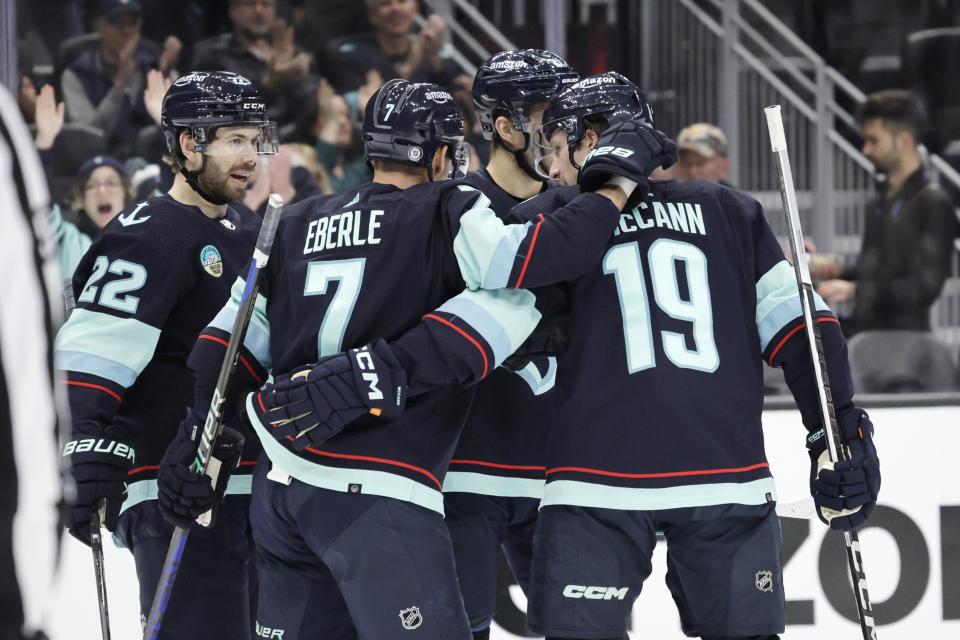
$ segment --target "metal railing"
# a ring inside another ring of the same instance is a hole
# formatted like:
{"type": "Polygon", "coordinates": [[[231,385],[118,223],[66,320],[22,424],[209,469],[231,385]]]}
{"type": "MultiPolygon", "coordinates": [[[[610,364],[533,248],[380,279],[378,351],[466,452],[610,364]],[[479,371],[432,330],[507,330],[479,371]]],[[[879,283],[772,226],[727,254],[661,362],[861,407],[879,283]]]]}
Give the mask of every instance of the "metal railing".
{"type": "MultiPolygon", "coordinates": [[[[857,256],[862,236],[865,205],[873,194],[874,168],[858,149],[859,132],[851,111],[866,98],[865,94],[825,61],[758,0],[643,0],[640,16],[643,85],[655,109],[658,127],[674,136],[683,127],[698,120],[716,123],[726,132],[731,153],[731,182],[761,200],[775,233],[787,236],[775,169],[761,110],[771,104],[782,103],[803,228],[821,252],[851,263],[857,256]]],[[[960,301],[955,258],[953,275],[931,315],[937,335],[953,344],[960,344],[960,318],[955,317],[960,301]]],[[[939,156],[929,155],[927,168],[942,183],[960,189],[960,174],[939,156]]]]}
{"type": "MultiPolygon", "coordinates": [[[[426,0],[427,6],[446,20],[448,31],[448,41],[444,50],[466,73],[472,76],[476,73],[477,66],[482,60],[499,51],[519,48],[472,4],[466,0],[426,0]]],[[[423,18],[418,16],[418,23],[423,24],[423,18]]]]}

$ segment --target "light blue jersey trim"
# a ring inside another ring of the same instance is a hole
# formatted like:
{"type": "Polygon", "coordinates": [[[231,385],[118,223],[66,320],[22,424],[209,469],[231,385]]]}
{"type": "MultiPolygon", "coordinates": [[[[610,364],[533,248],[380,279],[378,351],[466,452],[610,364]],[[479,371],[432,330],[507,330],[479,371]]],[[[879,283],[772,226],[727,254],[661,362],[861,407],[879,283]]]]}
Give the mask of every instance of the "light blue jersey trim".
{"type": "Polygon", "coordinates": [[[129,377],[129,371],[133,371],[136,376],[140,374],[152,358],[161,333],[160,329],[131,318],[122,318],[77,307],[59,332],[55,342],[56,360],[60,362],[60,353],[70,353],[69,359],[76,364],[79,355],[86,354],[95,357],[87,364],[96,370],[86,372],[102,376],[126,387],[133,383],[124,384],[129,377]],[[122,378],[115,380],[109,373],[122,378]]]}
{"type": "MultiPolygon", "coordinates": [[[[803,315],[794,269],[786,260],[782,260],[764,274],[756,284],[757,299],[756,320],[761,342],[761,351],[765,350],[772,339],[784,326],[803,315]]],[[[816,292],[814,296],[816,311],[828,311],[829,307],[816,292]]]]}
{"type": "MultiPolygon", "coordinates": [[[[463,278],[469,290],[484,289],[498,289],[506,287],[514,264],[517,249],[525,237],[530,223],[511,225],[505,225],[490,207],[490,199],[478,191],[479,196],[476,202],[460,219],[460,227],[453,243],[454,249],[463,278]]],[[[472,187],[461,184],[458,188],[462,191],[477,191],[472,187]]]]}
{"type": "Polygon", "coordinates": [[[458,492],[504,497],[521,497],[541,499],[543,495],[545,481],[541,479],[503,477],[472,472],[449,471],[446,475],[443,482],[443,490],[444,494],[458,492]]]}
{"type": "Polygon", "coordinates": [[[494,291],[481,290],[477,291],[466,290],[442,304],[437,310],[455,315],[471,326],[492,347],[496,366],[517,349],[536,327],[542,314],[535,307],[536,298],[530,291],[501,289],[494,291]]]}
{"type": "MultiPolygon", "coordinates": [[[[155,479],[132,482],[127,485],[127,497],[122,504],[120,513],[142,502],[150,500],[158,500],[158,485],[155,479]]],[[[252,487],[252,475],[230,475],[225,492],[226,496],[235,494],[250,495],[252,487]]]]}
{"type": "MultiPolygon", "coordinates": [[[[244,346],[249,350],[265,369],[269,371],[272,367],[272,361],[270,353],[270,325],[266,315],[267,299],[258,293],[256,300],[253,313],[244,338],[244,346]]],[[[245,284],[244,280],[238,277],[231,288],[231,297],[209,325],[229,333],[232,333],[237,314],[239,310],[239,302],[242,297],[245,284]]]]}
{"type": "Polygon", "coordinates": [[[526,382],[530,387],[535,396],[543,394],[550,390],[554,387],[556,381],[557,363],[556,357],[548,356],[548,369],[546,374],[541,376],[539,369],[533,362],[529,362],[523,369],[514,372],[526,382]]]}
{"type": "Polygon", "coordinates": [[[383,496],[405,501],[433,510],[443,515],[443,500],[442,493],[413,480],[399,475],[381,471],[356,469],[342,469],[314,463],[299,457],[286,449],[271,436],[260,422],[253,407],[253,394],[248,394],[246,404],[248,416],[269,459],[282,471],[304,483],[321,488],[347,493],[351,484],[362,484],[362,493],[383,496]]]}
{"type": "Polygon", "coordinates": [[[127,389],[137,380],[138,372],[127,366],[99,356],[83,352],[67,351],[57,351],[56,356],[56,368],[60,370],[85,373],[95,375],[113,381],[127,389]]]}
{"type": "Polygon", "coordinates": [[[762,478],[744,483],[720,483],[691,485],[661,488],[640,488],[618,487],[595,483],[566,480],[547,482],[540,507],[552,505],[566,505],[627,510],[656,510],[725,504],[763,504],[777,499],[774,478],[762,478]]]}

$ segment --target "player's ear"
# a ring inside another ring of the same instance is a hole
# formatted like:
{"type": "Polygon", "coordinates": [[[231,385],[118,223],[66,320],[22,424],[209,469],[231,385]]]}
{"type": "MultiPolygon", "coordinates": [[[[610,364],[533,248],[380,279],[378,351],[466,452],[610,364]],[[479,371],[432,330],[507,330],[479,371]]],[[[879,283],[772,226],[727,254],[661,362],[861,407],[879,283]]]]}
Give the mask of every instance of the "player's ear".
{"type": "Polygon", "coordinates": [[[597,133],[591,129],[586,129],[582,138],[581,143],[583,146],[584,150],[589,151],[596,147],[599,137],[597,133]]]}
{"type": "Polygon", "coordinates": [[[510,118],[503,116],[498,116],[494,121],[494,129],[500,138],[509,142],[516,131],[510,118]]]}
{"type": "Polygon", "coordinates": [[[182,156],[185,158],[185,165],[191,166],[195,164],[200,160],[200,153],[195,150],[196,142],[188,128],[183,128],[178,135],[178,142],[182,156]]]}
{"type": "Polygon", "coordinates": [[[447,145],[441,145],[436,151],[432,160],[432,174],[435,180],[440,179],[446,176],[445,166],[448,147],[447,145]]]}

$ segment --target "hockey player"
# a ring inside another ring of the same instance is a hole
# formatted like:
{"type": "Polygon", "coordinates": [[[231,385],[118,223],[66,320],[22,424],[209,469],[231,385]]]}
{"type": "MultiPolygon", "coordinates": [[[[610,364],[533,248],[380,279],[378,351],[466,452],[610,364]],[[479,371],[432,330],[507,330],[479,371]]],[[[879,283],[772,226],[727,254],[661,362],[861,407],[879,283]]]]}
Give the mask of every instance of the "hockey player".
{"type": "MultiPolygon", "coordinates": [[[[259,155],[277,153],[276,125],[266,120],[264,102],[248,79],[230,72],[195,72],[179,77],[163,97],[162,126],[169,153],[181,166],[169,194],[135,204],[110,221],[82,260],[73,279],[77,307],[56,338],[57,367],[66,371],[74,434],[63,450],[70,459],[78,493],[68,524],[71,534],[88,543],[89,515],[92,509],[103,508],[105,525],[133,553],[140,587],[141,612],[149,610],[172,532],[158,508],[156,479],[164,450],[173,438],[186,439],[198,416],[183,417],[184,407],[193,402],[194,378],[186,359],[199,333],[229,297],[231,283],[250,262],[260,219],[243,205],[227,204],[242,199],[259,155]]],[[[190,539],[162,631],[162,638],[250,638],[248,494],[227,497],[212,528],[198,530],[190,539]]],[[[214,455],[227,466],[237,464],[243,442],[229,429],[214,455]]],[[[234,478],[229,488],[219,482],[218,492],[249,494],[249,475],[234,478]]],[[[199,480],[190,486],[202,496],[213,491],[207,476],[193,476],[199,480]]],[[[253,441],[241,470],[249,474],[259,449],[253,441]]]]}
{"type": "MultiPolygon", "coordinates": [[[[700,181],[691,183],[651,182],[649,190],[635,191],[599,263],[570,285],[569,312],[575,330],[559,365],[560,411],[550,435],[546,454],[547,482],[536,532],[529,615],[530,628],[551,638],[623,638],[632,605],[651,569],[650,560],[659,530],[667,540],[667,583],[678,606],[685,634],[705,638],[774,638],[784,629],[784,604],[775,488],[764,453],[761,414],[763,403],[761,361],[782,368],[809,434],[806,440],[811,459],[811,490],[821,518],[837,530],[861,525],[875,508],[881,478],[867,413],[855,407],[844,339],[834,314],[818,298],[817,310],[843,443],[853,456],[830,470],[794,274],[755,200],[725,186],[700,181]]],[[[586,79],[559,96],[546,111],[540,132],[552,176],[573,185],[581,165],[597,155],[618,153],[617,140],[598,139],[609,124],[629,115],[618,106],[622,85],[608,74],[586,79]]],[[[534,199],[518,208],[540,213],[551,205],[534,199]]]]}
{"type": "MultiPolygon", "coordinates": [[[[530,333],[539,318],[529,291],[491,290],[568,278],[595,261],[627,198],[619,174],[641,178],[665,151],[659,133],[622,131],[636,152],[613,163],[587,164],[582,179],[586,193],[550,218],[525,225],[505,226],[488,206],[489,199],[467,184],[431,180],[462,139],[462,119],[450,94],[435,85],[392,80],[368,102],[364,124],[365,148],[374,168],[374,181],[351,192],[311,199],[288,208],[281,221],[242,354],[252,368],[244,384],[255,389],[269,370],[284,372],[321,357],[316,363],[283,375],[246,400],[249,417],[269,460],[256,469],[251,517],[256,542],[260,595],[256,634],[290,639],[391,638],[413,628],[424,638],[469,640],[470,632],[456,580],[450,540],[443,519],[442,479],[472,399],[472,389],[436,381],[471,382],[483,378],[530,333]],[[426,312],[425,321],[400,341],[384,342],[416,324],[426,312]],[[428,351],[435,366],[420,367],[417,360],[428,351]],[[453,358],[441,357],[451,343],[459,346],[453,358]],[[344,423],[373,412],[342,432],[344,423]]],[[[198,365],[198,385],[215,376],[220,351],[235,318],[243,282],[236,282],[233,298],[203,333],[191,357],[198,365]]],[[[193,514],[185,502],[185,525],[193,514]]]]}
{"type": "MultiPolygon", "coordinates": [[[[556,359],[551,357],[529,362],[516,372],[500,366],[477,388],[476,397],[444,481],[444,507],[464,603],[475,639],[487,638],[495,610],[497,575],[501,544],[518,583],[526,590],[532,553],[532,538],[544,479],[543,450],[555,403],[553,388],[556,359]]],[[[505,218],[513,206],[559,183],[548,181],[532,165],[533,138],[548,102],[561,90],[580,78],[559,56],[543,50],[529,49],[496,53],[479,66],[473,85],[474,105],[486,138],[493,144],[488,165],[464,178],[491,199],[491,207],[500,218],[505,218]]]]}

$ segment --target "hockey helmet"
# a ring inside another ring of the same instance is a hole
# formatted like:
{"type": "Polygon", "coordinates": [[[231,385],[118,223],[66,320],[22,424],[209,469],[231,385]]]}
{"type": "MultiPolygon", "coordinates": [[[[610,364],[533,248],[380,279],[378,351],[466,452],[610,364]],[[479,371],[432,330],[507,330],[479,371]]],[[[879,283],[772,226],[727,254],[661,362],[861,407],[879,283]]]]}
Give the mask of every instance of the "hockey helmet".
{"type": "Polygon", "coordinates": [[[511,120],[515,129],[530,134],[529,126],[530,122],[529,108],[534,105],[548,103],[565,87],[577,81],[580,77],[562,58],[548,51],[537,49],[525,49],[499,52],[489,57],[480,65],[475,76],[472,93],[476,112],[482,127],[483,138],[493,140],[495,132],[494,123],[498,116],[503,115],[511,120]]]}
{"type": "Polygon", "coordinates": [[[168,89],[163,100],[161,114],[161,126],[168,151],[174,158],[181,159],[178,135],[181,129],[188,128],[197,144],[196,151],[205,152],[213,140],[215,128],[227,126],[240,126],[259,127],[261,134],[259,139],[257,153],[263,155],[276,155],[279,145],[276,123],[269,121],[266,114],[265,102],[259,90],[244,76],[229,71],[194,71],[179,77],[168,89]]]}
{"type": "Polygon", "coordinates": [[[535,134],[534,165],[539,174],[546,176],[550,168],[546,161],[553,152],[551,138],[559,128],[565,132],[570,159],[573,166],[578,166],[573,160],[573,153],[588,128],[584,119],[590,118],[605,121],[606,126],[629,120],[637,120],[654,126],[652,109],[639,87],[620,73],[611,71],[585,78],[567,87],[552,100],[543,114],[543,123],[535,134]]]}
{"type": "Polygon", "coordinates": [[[414,83],[401,79],[393,79],[384,84],[369,100],[366,106],[362,133],[366,155],[369,160],[378,159],[426,168],[431,179],[433,159],[437,150],[444,145],[448,145],[448,155],[454,163],[454,171],[462,171],[464,162],[470,160],[463,139],[464,120],[452,95],[440,86],[430,83],[414,83]]]}

